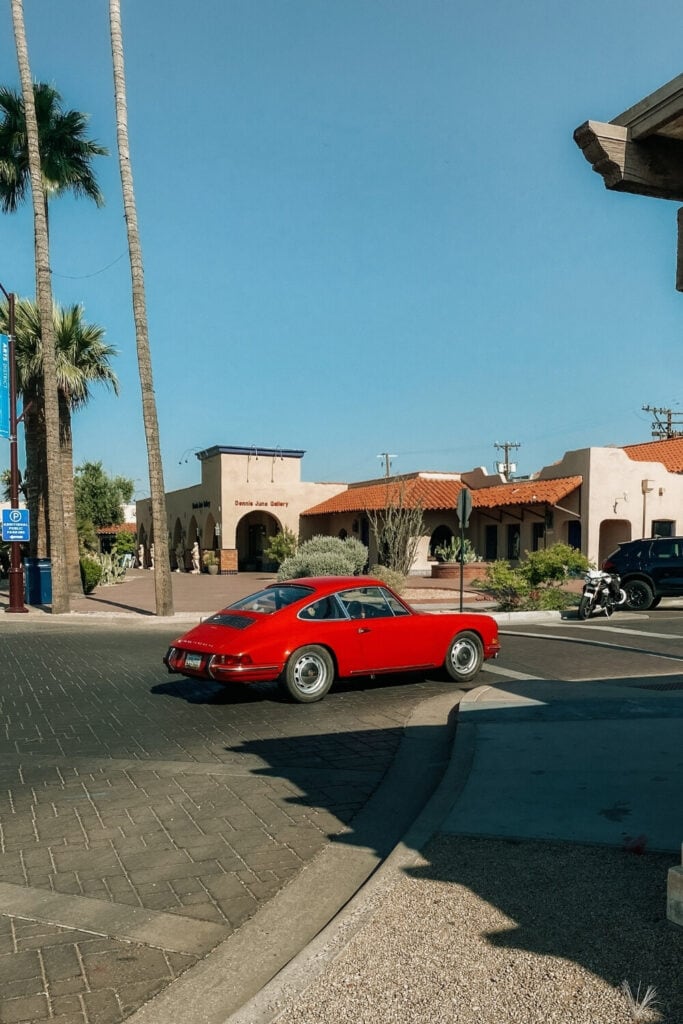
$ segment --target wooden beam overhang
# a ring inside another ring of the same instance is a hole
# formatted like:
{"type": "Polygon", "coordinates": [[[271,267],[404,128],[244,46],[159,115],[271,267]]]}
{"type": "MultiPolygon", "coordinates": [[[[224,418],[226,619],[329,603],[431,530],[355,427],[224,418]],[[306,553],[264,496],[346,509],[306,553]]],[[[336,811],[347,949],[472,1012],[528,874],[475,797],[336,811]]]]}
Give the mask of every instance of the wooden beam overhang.
{"type": "Polygon", "coordinates": [[[499,510],[498,515],[494,515],[492,512],[477,508],[476,511],[478,515],[488,518],[498,523],[502,523],[503,517],[502,510],[499,510]]]}
{"type": "Polygon", "coordinates": [[[634,140],[631,128],[612,122],[587,121],[574,131],[574,139],[595,172],[601,175],[608,190],[683,202],[683,142],[679,138],[660,135],[651,135],[634,140]]]}
{"type": "Polygon", "coordinates": [[[607,189],[683,202],[683,73],[608,122],[587,121],[574,131],[574,139],[595,171],[602,176],[607,189]]]}

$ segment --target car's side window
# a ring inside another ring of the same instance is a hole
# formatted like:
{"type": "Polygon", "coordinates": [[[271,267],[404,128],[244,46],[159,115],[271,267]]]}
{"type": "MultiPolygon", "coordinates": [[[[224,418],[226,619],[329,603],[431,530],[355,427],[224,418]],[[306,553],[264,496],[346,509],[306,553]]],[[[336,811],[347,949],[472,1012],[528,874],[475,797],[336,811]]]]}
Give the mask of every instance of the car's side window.
{"type": "Polygon", "coordinates": [[[386,600],[382,589],[377,587],[362,587],[339,593],[339,599],[349,617],[353,619],[382,618],[392,617],[393,613],[386,600]]]}
{"type": "Polygon", "coordinates": [[[389,607],[395,616],[400,616],[408,615],[410,614],[407,608],[391,593],[383,589],[382,593],[389,607]]]}
{"type": "Polygon", "coordinates": [[[300,612],[298,617],[304,620],[321,620],[342,619],[345,617],[342,609],[333,594],[331,596],[323,598],[307,606],[300,612]]]}

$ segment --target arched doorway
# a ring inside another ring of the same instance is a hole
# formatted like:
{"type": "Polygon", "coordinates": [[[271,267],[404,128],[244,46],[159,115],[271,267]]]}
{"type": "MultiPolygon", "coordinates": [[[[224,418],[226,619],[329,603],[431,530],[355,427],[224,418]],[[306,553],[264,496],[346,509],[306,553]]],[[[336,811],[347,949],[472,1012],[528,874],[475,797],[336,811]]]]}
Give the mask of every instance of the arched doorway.
{"type": "Polygon", "coordinates": [[[281,531],[281,525],[276,517],[265,511],[255,511],[247,514],[239,522],[236,529],[236,543],[239,571],[275,571],[275,566],[265,561],[264,552],[271,538],[281,531]]]}
{"type": "Polygon", "coordinates": [[[184,571],[185,567],[185,558],[183,534],[180,518],[176,518],[171,541],[172,549],[171,555],[173,567],[178,571],[184,571]]]}
{"type": "Polygon", "coordinates": [[[453,539],[453,530],[443,523],[435,528],[431,535],[429,545],[429,558],[436,558],[436,549],[443,545],[448,545],[453,539]]]}
{"type": "Polygon", "coordinates": [[[632,530],[631,523],[626,520],[605,520],[600,524],[599,541],[599,551],[598,564],[601,565],[604,560],[615,550],[620,543],[626,542],[632,540],[632,530]]]}

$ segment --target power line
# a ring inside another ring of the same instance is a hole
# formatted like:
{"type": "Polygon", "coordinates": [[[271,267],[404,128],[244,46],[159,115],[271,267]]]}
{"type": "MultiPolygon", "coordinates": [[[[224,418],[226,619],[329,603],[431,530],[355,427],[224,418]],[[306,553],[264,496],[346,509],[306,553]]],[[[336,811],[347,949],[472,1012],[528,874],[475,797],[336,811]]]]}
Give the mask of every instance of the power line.
{"type": "Polygon", "coordinates": [[[642,411],[649,412],[655,417],[651,425],[652,433],[652,437],[656,439],[670,439],[683,436],[683,429],[673,429],[676,427],[683,427],[683,421],[679,412],[678,419],[674,422],[672,409],[643,406],[642,411]],[[666,417],[664,423],[660,417],[666,417]]]}

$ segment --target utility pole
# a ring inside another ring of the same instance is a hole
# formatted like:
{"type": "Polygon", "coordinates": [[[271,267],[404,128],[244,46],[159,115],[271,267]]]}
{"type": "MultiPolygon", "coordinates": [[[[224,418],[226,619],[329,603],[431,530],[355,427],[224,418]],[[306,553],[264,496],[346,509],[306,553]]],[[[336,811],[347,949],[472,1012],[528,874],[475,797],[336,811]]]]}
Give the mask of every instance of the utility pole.
{"type": "Polygon", "coordinates": [[[521,448],[521,443],[505,441],[500,443],[494,443],[494,447],[498,450],[504,452],[504,461],[497,463],[497,471],[504,476],[508,481],[512,479],[512,475],[516,470],[516,463],[510,462],[509,455],[510,451],[521,448]]]}
{"type": "Polygon", "coordinates": [[[398,457],[394,454],[384,452],[377,455],[377,458],[385,460],[385,475],[387,478],[390,476],[391,466],[391,459],[398,457]]]}
{"type": "Polygon", "coordinates": [[[641,410],[652,413],[655,418],[651,426],[653,438],[662,440],[666,440],[683,436],[683,430],[673,428],[678,427],[683,427],[683,421],[680,417],[674,422],[672,409],[643,406],[641,410]],[[666,423],[662,422],[661,417],[666,417],[666,423]]]}

